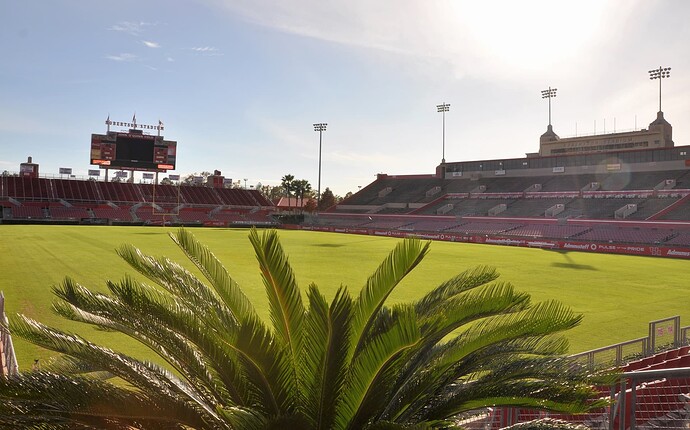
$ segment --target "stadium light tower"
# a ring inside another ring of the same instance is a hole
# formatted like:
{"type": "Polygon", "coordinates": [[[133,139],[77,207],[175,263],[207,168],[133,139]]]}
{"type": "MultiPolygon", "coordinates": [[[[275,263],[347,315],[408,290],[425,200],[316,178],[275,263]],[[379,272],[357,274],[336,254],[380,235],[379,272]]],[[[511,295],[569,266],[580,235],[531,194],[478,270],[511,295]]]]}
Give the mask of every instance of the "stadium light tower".
{"type": "Polygon", "coordinates": [[[442,128],[442,163],[445,163],[445,112],[449,111],[450,104],[448,104],[444,102],[440,105],[437,105],[437,112],[441,112],[443,117],[442,128]]]}
{"type": "Polygon", "coordinates": [[[320,200],[321,194],[320,190],[321,176],[321,162],[322,140],[322,134],[326,129],[327,123],[313,123],[314,130],[319,132],[319,155],[318,178],[317,199],[317,203],[320,204],[320,200]]]}
{"type": "Polygon", "coordinates": [[[664,68],[660,66],[658,69],[651,70],[648,72],[650,76],[650,80],[659,79],[659,112],[663,111],[662,110],[661,105],[661,99],[662,93],[661,86],[661,82],[663,78],[670,78],[670,73],[671,67],[664,68]]]}
{"type": "Polygon", "coordinates": [[[551,125],[551,98],[552,98],[556,97],[556,93],[557,89],[549,87],[547,90],[543,90],[541,91],[542,95],[542,98],[548,98],[548,122],[549,128],[551,125]]]}

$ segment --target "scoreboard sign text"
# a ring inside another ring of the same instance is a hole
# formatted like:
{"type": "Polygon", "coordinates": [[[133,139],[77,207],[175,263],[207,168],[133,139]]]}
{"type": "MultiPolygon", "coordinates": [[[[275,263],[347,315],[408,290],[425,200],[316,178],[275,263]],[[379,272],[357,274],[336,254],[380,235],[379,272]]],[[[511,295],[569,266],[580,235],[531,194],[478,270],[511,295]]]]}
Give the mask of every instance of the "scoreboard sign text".
{"type": "Polygon", "coordinates": [[[144,135],[142,131],[134,130],[127,132],[109,132],[105,134],[92,134],[90,159],[92,165],[97,165],[103,168],[117,168],[129,170],[158,171],[162,172],[175,169],[177,142],[164,140],[162,136],[144,135]]]}

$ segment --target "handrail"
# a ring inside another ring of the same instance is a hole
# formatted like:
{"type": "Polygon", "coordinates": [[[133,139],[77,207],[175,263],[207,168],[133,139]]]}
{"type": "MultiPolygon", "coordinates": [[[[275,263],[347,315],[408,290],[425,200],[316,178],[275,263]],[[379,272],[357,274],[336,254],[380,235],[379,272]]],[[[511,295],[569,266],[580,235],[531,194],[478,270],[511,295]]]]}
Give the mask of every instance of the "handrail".
{"type": "Polygon", "coordinates": [[[0,341],[2,344],[2,352],[5,356],[6,367],[8,375],[14,375],[18,374],[18,366],[10,332],[8,328],[8,320],[5,314],[5,300],[4,293],[0,290],[0,318],[2,318],[2,323],[0,326],[0,341]]]}

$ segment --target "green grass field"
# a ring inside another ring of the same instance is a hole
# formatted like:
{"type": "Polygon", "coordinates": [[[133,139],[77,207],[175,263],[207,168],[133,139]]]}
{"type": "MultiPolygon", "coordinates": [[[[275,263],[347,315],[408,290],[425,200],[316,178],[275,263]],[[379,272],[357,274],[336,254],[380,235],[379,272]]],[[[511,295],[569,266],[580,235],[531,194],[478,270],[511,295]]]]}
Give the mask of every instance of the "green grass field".
{"type": "MultiPolygon", "coordinates": [[[[649,321],[679,314],[683,325],[690,325],[690,308],[686,305],[690,292],[690,264],[683,260],[573,252],[559,252],[536,249],[442,242],[434,242],[428,256],[397,289],[390,302],[416,299],[436,285],[464,270],[479,265],[492,265],[500,271],[502,280],[512,282],[519,291],[529,292],[535,301],[557,299],[585,316],[583,323],[567,334],[571,342],[571,352],[579,352],[645,336],[649,321]]],[[[50,288],[67,276],[72,277],[85,286],[106,292],[105,280],[118,280],[132,271],[115,253],[115,248],[122,243],[130,243],[153,255],[164,255],[193,268],[167,235],[168,229],[150,227],[56,226],[0,225],[0,289],[6,295],[6,313],[23,313],[49,325],[76,332],[87,338],[142,358],[150,358],[141,346],[121,335],[106,333],[64,320],[51,311],[54,298],[50,288]]],[[[330,300],[341,283],[356,293],[398,240],[378,237],[299,231],[281,231],[280,236],[303,292],[314,281],[330,300]]],[[[267,303],[254,256],[245,229],[205,229],[193,229],[194,234],[214,252],[241,286],[263,316],[267,318],[267,303]]],[[[15,337],[15,346],[20,367],[26,369],[34,358],[47,359],[51,354],[15,337]]]]}

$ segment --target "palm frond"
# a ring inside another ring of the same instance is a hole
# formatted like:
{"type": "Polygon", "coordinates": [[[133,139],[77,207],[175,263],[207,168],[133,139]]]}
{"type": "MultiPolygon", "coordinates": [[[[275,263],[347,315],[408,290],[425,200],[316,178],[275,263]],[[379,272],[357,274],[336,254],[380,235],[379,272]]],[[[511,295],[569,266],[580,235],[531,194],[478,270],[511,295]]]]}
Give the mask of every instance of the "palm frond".
{"type": "Polygon", "coordinates": [[[213,398],[213,403],[230,401],[241,406],[248,401],[244,380],[237,367],[233,352],[219,347],[220,343],[216,338],[223,335],[231,339],[238,329],[228,325],[225,334],[207,330],[207,322],[182,302],[167,294],[137,282],[129,277],[118,284],[108,281],[108,286],[115,296],[95,294],[68,279],[63,282],[62,287],[54,289],[56,295],[66,301],[54,303],[54,309],[64,317],[121,332],[146,345],[166,361],[200,391],[213,398]]]}
{"type": "Polygon", "coordinates": [[[54,351],[70,355],[78,359],[93,363],[102,363],[103,369],[127,381],[149,395],[160,397],[163,401],[186,402],[192,402],[211,419],[217,419],[215,412],[209,407],[203,396],[192,387],[168,371],[155,364],[142,362],[128,356],[94,344],[76,335],[66,333],[53,329],[22,315],[10,318],[10,326],[13,332],[35,344],[54,351]]]}
{"type": "Polygon", "coordinates": [[[436,417],[449,417],[460,412],[496,404],[527,407],[552,410],[569,413],[580,413],[606,405],[607,399],[597,400],[597,392],[592,385],[599,377],[590,375],[587,371],[574,365],[573,361],[565,357],[523,357],[494,361],[490,371],[486,371],[470,381],[457,383],[423,410],[423,414],[436,417]]]}
{"type": "Polygon", "coordinates": [[[264,231],[261,236],[256,229],[251,229],[249,238],[255,250],[269,300],[271,318],[277,335],[277,339],[289,348],[296,357],[301,346],[301,329],[305,311],[292,269],[286,256],[278,240],[278,236],[276,230],[264,231]]]}
{"type": "Polygon", "coordinates": [[[259,413],[254,409],[250,408],[228,407],[218,407],[217,410],[218,414],[224,418],[229,423],[232,428],[239,430],[265,430],[267,425],[267,420],[265,416],[259,413]]]}
{"type": "Polygon", "coordinates": [[[302,348],[304,334],[303,329],[305,310],[293,271],[278,239],[276,230],[264,231],[260,236],[256,229],[251,229],[249,237],[250,241],[254,248],[259,265],[269,301],[269,311],[275,334],[276,341],[289,351],[290,363],[282,370],[286,373],[281,376],[282,383],[286,384],[284,390],[294,393],[291,398],[295,400],[295,405],[303,403],[299,397],[303,392],[298,379],[299,358],[302,348]]]}
{"type": "Polygon", "coordinates": [[[359,296],[355,303],[352,337],[353,346],[352,353],[356,355],[369,340],[367,336],[369,329],[376,319],[378,311],[393,290],[408,273],[421,262],[428,251],[430,242],[422,242],[416,239],[407,239],[398,244],[368,279],[366,284],[360,292],[359,296]]]}
{"type": "Polygon", "coordinates": [[[229,348],[233,348],[238,354],[238,358],[243,364],[247,377],[251,381],[260,397],[256,399],[255,406],[261,413],[267,416],[276,416],[287,411],[291,411],[294,406],[290,384],[286,383],[285,379],[292,376],[287,369],[292,365],[290,351],[278,344],[272,334],[260,320],[253,318],[247,318],[241,326],[235,342],[226,344],[229,348]]]}
{"type": "Polygon", "coordinates": [[[337,425],[341,428],[359,429],[363,427],[371,418],[376,416],[385,407],[388,394],[399,369],[405,352],[412,348],[420,342],[420,332],[416,322],[416,316],[412,305],[399,305],[394,308],[395,317],[399,323],[394,325],[386,332],[373,334],[370,341],[352,361],[346,383],[346,389],[343,394],[343,401],[338,409],[337,425]]]}
{"type": "Polygon", "coordinates": [[[436,365],[437,369],[444,368],[449,368],[471,352],[496,343],[509,341],[514,339],[550,335],[576,326],[582,320],[582,315],[575,314],[572,310],[555,301],[547,301],[538,303],[529,309],[516,313],[496,315],[477,322],[455,338],[449,342],[449,346],[436,365]]]}
{"type": "MultiPolygon", "coordinates": [[[[198,427],[217,425],[221,428],[226,428],[222,422],[207,420],[192,403],[172,401],[168,398],[156,396],[152,398],[142,392],[122,388],[106,382],[83,377],[70,377],[44,372],[32,372],[8,378],[0,378],[0,393],[12,392],[11,396],[0,395],[0,422],[30,423],[39,420],[57,426],[65,425],[74,428],[125,428],[146,423],[150,424],[149,428],[183,428],[183,426],[198,427]]],[[[14,428],[25,428],[22,424],[14,428]]]]}
{"type": "MultiPolygon", "coordinates": [[[[515,357],[522,353],[537,354],[539,349],[530,350],[528,346],[535,346],[543,342],[554,350],[544,349],[544,353],[563,352],[568,343],[562,339],[552,342],[544,341],[544,338],[576,325],[581,317],[559,303],[551,301],[541,303],[520,312],[500,313],[475,322],[461,333],[446,343],[430,350],[426,348],[426,356],[420,360],[421,366],[414,372],[408,372],[409,378],[402,382],[402,390],[396,394],[397,402],[390,405],[387,411],[398,419],[409,419],[416,413],[423,409],[439,394],[432,390],[422,389],[426,386],[436,387],[437,392],[454,383],[464,375],[472,380],[471,372],[486,371],[493,356],[497,360],[509,360],[512,353],[515,357]]],[[[502,284],[504,289],[507,285],[509,292],[509,285],[502,284]]],[[[479,298],[483,293],[479,290],[479,294],[479,298]]]]}
{"type": "Polygon", "coordinates": [[[330,308],[314,284],[311,284],[308,294],[310,305],[305,320],[305,340],[301,371],[301,377],[304,382],[305,394],[304,414],[309,420],[315,430],[332,428],[335,418],[335,412],[339,404],[347,372],[350,324],[352,309],[352,300],[344,287],[339,288],[330,308]]]}
{"type": "Polygon", "coordinates": [[[486,266],[478,266],[470,270],[467,270],[446,281],[428,293],[422,298],[415,303],[417,313],[422,317],[427,317],[433,315],[439,305],[443,305],[449,299],[456,295],[496,280],[500,276],[493,267],[486,266]]]}
{"type": "Polygon", "coordinates": [[[198,241],[191,233],[183,228],[180,228],[176,234],[171,233],[169,234],[172,239],[182,250],[185,254],[199,269],[209,281],[219,295],[237,318],[241,320],[247,317],[256,317],[256,312],[254,307],[235,281],[231,277],[225,267],[209,249],[198,241]]]}
{"type": "MultiPolygon", "coordinates": [[[[221,301],[217,293],[202,282],[194,275],[182,266],[166,258],[157,259],[147,255],[131,245],[122,245],[117,251],[118,255],[137,271],[165,289],[173,295],[184,299],[188,302],[190,307],[196,308],[198,313],[204,313],[222,322],[221,327],[225,324],[238,324],[237,317],[225,303],[221,301]]],[[[209,319],[209,323],[214,321],[209,319]]]]}
{"type": "Polygon", "coordinates": [[[458,328],[484,318],[495,315],[513,313],[527,309],[530,304],[530,295],[523,293],[517,293],[510,283],[497,282],[487,285],[476,286],[471,290],[452,296],[434,306],[434,313],[421,318],[422,329],[426,339],[434,344],[458,328]]]}
{"type": "MultiPolygon", "coordinates": [[[[514,312],[524,309],[529,302],[529,296],[516,293],[511,285],[507,283],[496,283],[485,285],[473,284],[473,288],[463,289],[462,293],[447,296],[444,301],[434,305],[435,313],[420,319],[421,329],[423,337],[419,345],[410,356],[397,378],[394,391],[390,397],[390,401],[383,414],[384,418],[389,419],[401,413],[413,402],[417,395],[428,391],[425,387],[429,382],[420,383],[419,375],[427,375],[426,368],[429,363],[440,350],[434,350],[435,346],[455,330],[482,318],[507,312],[514,312]]],[[[415,309],[419,309],[419,305],[415,303],[415,309]]]]}

